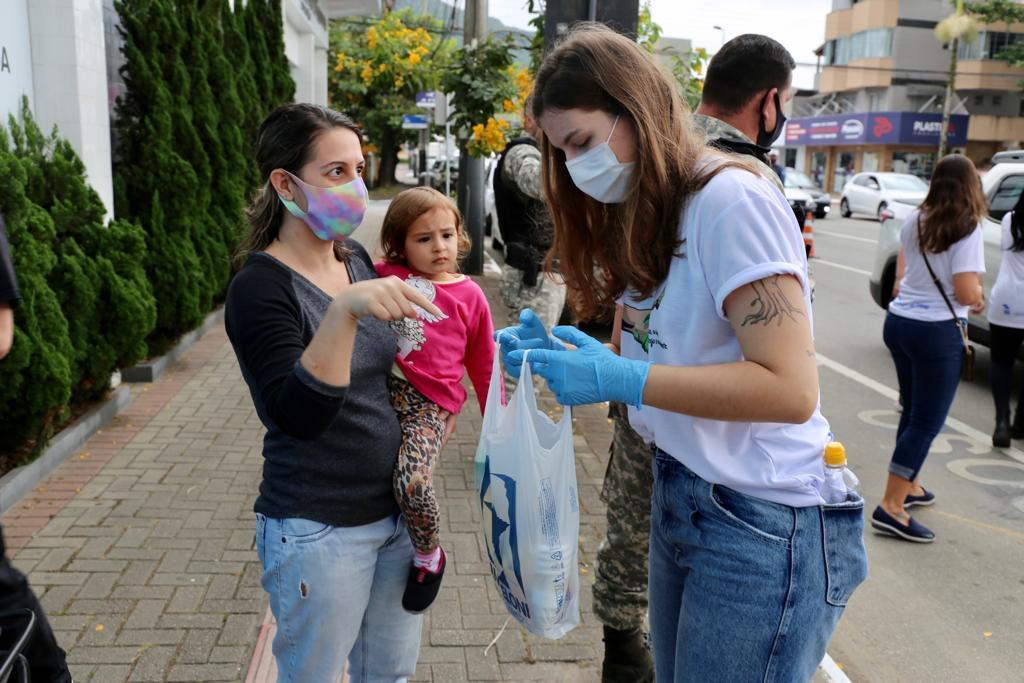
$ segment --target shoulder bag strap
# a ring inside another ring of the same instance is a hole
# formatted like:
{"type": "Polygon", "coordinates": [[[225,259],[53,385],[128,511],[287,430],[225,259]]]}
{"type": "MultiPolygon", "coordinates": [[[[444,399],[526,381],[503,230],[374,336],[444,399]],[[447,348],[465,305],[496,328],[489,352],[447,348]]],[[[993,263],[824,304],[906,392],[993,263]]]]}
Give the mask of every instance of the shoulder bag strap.
{"type": "Polygon", "coordinates": [[[918,246],[922,257],[931,277],[953,317],[954,322],[961,334],[965,347],[968,343],[968,336],[966,327],[956,313],[945,291],[931,266],[922,243],[921,223],[919,213],[917,220],[918,246]]]}

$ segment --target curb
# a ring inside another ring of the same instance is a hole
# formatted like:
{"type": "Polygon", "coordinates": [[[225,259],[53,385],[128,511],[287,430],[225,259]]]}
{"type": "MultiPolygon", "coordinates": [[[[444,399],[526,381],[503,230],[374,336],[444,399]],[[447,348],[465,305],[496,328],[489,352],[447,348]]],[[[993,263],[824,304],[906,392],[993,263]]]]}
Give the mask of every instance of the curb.
{"type": "Polygon", "coordinates": [[[224,310],[223,306],[208,315],[200,326],[182,336],[178,342],[164,355],[138,364],[132,367],[121,370],[121,377],[123,382],[141,383],[152,383],[157,379],[182,356],[205,334],[223,321],[224,317],[224,310]]]}
{"type": "Polygon", "coordinates": [[[108,423],[130,403],[132,398],[130,388],[126,386],[121,386],[114,390],[110,398],[87,412],[66,429],[55,436],[41,455],[29,464],[16,468],[0,478],[0,515],[4,514],[41,482],[94,434],[108,423]]]}

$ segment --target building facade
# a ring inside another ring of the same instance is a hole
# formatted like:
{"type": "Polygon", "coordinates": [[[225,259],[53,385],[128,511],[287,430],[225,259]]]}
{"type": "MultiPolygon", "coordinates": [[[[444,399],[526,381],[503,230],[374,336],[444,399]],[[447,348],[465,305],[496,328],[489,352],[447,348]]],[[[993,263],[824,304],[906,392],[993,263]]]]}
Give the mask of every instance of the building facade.
{"type": "MultiPolygon", "coordinates": [[[[111,122],[117,97],[125,91],[118,72],[122,60],[114,0],[0,0],[4,21],[0,23],[0,117],[17,116],[23,98],[27,98],[32,115],[45,132],[57,125],[61,135],[71,143],[86,167],[89,179],[112,217],[113,213],[113,188],[111,122]]],[[[339,16],[380,14],[380,0],[283,0],[285,50],[296,85],[297,100],[327,104],[328,19],[339,16]]]]}
{"type": "MultiPolygon", "coordinates": [[[[791,125],[787,128],[786,148],[796,147],[795,163],[829,190],[837,193],[852,173],[863,171],[898,171],[928,177],[934,165],[941,128],[941,115],[950,60],[949,46],[941,44],[933,33],[938,22],[955,11],[950,0],[834,0],[826,21],[826,41],[819,51],[819,69],[816,79],[817,95],[795,99],[791,125]]],[[[960,45],[950,142],[950,146],[980,164],[999,150],[1019,148],[1024,142],[1024,71],[996,58],[1006,45],[1024,39],[1024,24],[983,26],[976,41],[960,45]]]]}

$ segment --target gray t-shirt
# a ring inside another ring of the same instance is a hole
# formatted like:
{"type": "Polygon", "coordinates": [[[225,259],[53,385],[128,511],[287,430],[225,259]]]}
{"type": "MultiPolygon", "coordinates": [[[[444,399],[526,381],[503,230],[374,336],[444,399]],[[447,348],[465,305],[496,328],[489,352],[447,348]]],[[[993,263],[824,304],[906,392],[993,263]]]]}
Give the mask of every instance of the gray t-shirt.
{"type": "MultiPolygon", "coordinates": [[[[232,281],[226,301],[226,327],[258,414],[267,431],[264,441],[264,469],[255,511],[273,518],[298,517],[336,526],[358,526],[379,520],[399,511],[392,492],[392,478],[401,437],[399,425],[389,401],[387,381],[397,347],[397,338],[386,323],[370,318],[360,319],[352,361],[351,381],[348,387],[330,386],[318,380],[298,363],[329,307],[332,299],[314,284],[267,253],[253,254],[232,281]]],[[[355,251],[346,263],[352,283],[377,277],[365,249],[350,240],[345,244],[355,251]]]]}

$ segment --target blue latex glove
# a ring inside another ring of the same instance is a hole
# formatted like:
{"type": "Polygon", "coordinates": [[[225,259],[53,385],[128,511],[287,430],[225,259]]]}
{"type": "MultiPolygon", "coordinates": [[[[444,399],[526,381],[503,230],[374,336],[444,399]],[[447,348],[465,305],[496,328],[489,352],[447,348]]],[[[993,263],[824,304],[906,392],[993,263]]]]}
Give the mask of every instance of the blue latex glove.
{"type": "Polygon", "coordinates": [[[564,345],[557,339],[549,335],[543,324],[532,310],[528,308],[520,312],[520,325],[504,328],[495,332],[494,337],[500,344],[502,359],[508,372],[517,379],[521,370],[522,359],[519,355],[513,359],[510,355],[513,351],[530,350],[565,350],[564,345]]]}
{"type": "MultiPolygon", "coordinates": [[[[561,405],[572,405],[590,404],[605,401],[617,401],[640,408],[642,401],[643,391],[650,368],[650,362],[622,358],[595,339],[570,326],[558,326],[553,331],[555,336],[577,347],[576,351],[542,349],[529,351],[527,358],[532,372],[544,378],[561,405]]],[[[511,362],[521,363],[525,351],[514,351],[509,354],[511,362]]]]}

